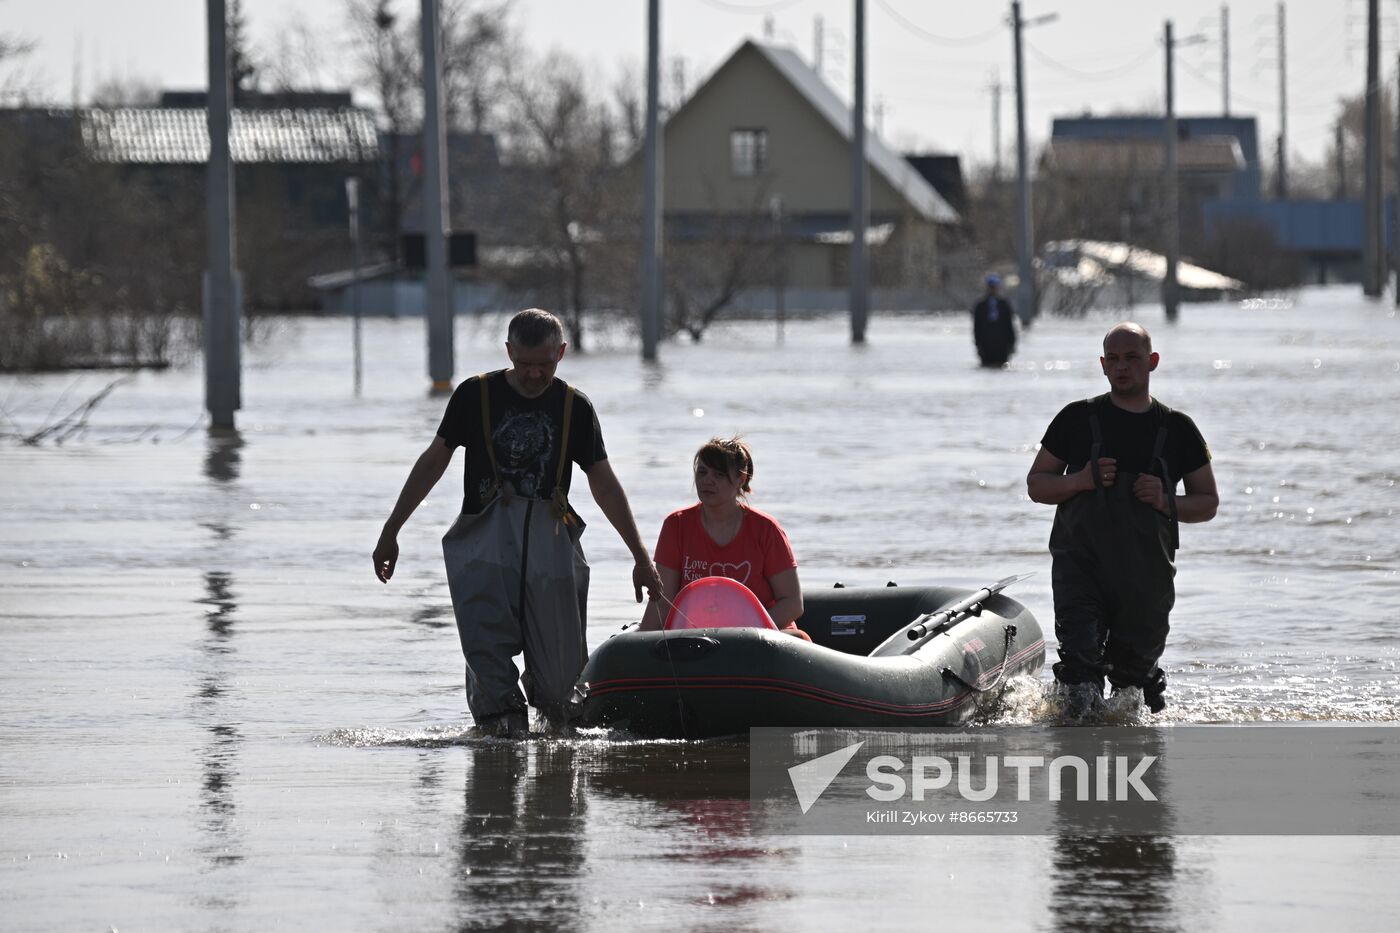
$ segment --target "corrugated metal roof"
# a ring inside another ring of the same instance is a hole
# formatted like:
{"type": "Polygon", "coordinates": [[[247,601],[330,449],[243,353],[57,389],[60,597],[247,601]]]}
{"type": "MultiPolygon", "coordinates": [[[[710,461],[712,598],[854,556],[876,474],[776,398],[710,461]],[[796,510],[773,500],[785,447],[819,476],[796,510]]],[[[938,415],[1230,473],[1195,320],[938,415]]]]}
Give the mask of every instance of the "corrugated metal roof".
{"type": "MultiPolygon", "coordinates": [[[[1058,171],[1075,174],[1107,174],[1122,175],[1137,172],[1162,172],[1165,165],[1165,145],[1160,139],[1063,137],[1051,139],[1047,160],[1058,171]]],[[[1178,172],[1232,172],[1242,170],[1246,164],[1238,140],[1228,136],[1200,136],[1177,140],[1178,172]]]]}
{"type": "MultiPolygon", "coordinates": [[[[230,148],[235,163],[320,163],[372,161],[377,155],[376,127],[369,112],[356,108],[235,110],[231,115],[230,148]]],[[[206,109],[199,108],[94,108],[80,112],[80,123],[85,143],[96,160],[126,164],[205,164],[209,149],[206,109]]]]}
{"type": "MultiPolygon", "coordinates": [[[[901,157],[890,149],[873,133],[866,132],[867,160],[911,205],[930,221],[952,223],[958,222],[959,216],[927,181],[901,157]]],[[[832,125],[845,139],[850,140],[853,130],[850,107],[840,99],[830,86],[791,49],[757,42],[750,40],[750,44],[768,59],[779,71],[832,125]]]]}

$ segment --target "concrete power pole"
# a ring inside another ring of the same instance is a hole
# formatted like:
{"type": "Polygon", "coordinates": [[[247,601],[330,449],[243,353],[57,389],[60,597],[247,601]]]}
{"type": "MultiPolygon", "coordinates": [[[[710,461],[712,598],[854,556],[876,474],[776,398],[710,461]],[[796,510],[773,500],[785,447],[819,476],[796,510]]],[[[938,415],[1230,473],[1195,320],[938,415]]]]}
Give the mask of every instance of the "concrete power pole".
{"type": "Polygon", "coordinates": [[[203,345],[205,369],[205,401],[213,430],[234,430],[235,412],[241,408],[241,285],[235,263],[235,239],[234,178],[229,142],[231,109],[225,0],[207,0],[208,43],[207,127],[210,144],[206,180],[207,224],[207,263],[203,284],[203,345]]]}
{"type": "Polygon", "coordinates": [[[1381,271],[1382,260],[1382,190],[1379,64],[1379,0],[1368,0],[1367,62],[1365,96],[1365,155],[1364,198],[1365,236],[1363,252],[1363,291],[1367,297],[1380,297],[1383,287],[1381,271]]]}
{"type": "Polygon", "coordinates": [[[1277,162],[1277,197],[1283,199],[1288,197],[1287,156],[1287,95],[1286,36],[1285,3],[1281,2],[1277,5],[1278,17],[1279,97],[1279,127],[1277,162]]]}
{"type": "Polygon", "coordinates": [[[1162,288],[1162,299],[1167,322],[1175,322],[1179,312],[1179,289],[1177,277],[1179,246],[1179,211],[1177,165],[1177,130],[1174,100],[1174,48],[1173,25],[1169,19],[1165,24],[1165,53],[1166,111],[1164,123],[1165,165],[1164,181],[1166,230],[1165,239],[1166,267],[1162,288]]]}
{"type": "Polygon", "coordinates": [[[662,192],[662,145],[659,133],[659,69],[660,53],[659,30],[659,0],[648,0],[647,93],[645,123],[642,240],[642,297],[641,304],[642,358],[649,363],[657,359],[660,324],[661,289],[660,268],[662,249],[662,192]]]}
{"type": "Polygon", "coordinates": [[[994,73],[992,82],[990,86],[992,101],[992,134],[993,154],[992,177],[993,181],[999,183],[1002,175],[1001,119],[1001,96],[1002,86],[999,74],[994,73]]]}
{"type": "Polygon", "coordinates": [[[852,147],[851,248],[849,258],[849,285],[851,338],[854,344],[864,344],[869,308],[868,267],[866,236],[869,216],[867,192],[868,171],[866,149],[865,104],[865,0],[854,0],[854,99],[851,113],[852,125],[852,147]]]}
{"type": "Polygon", "coordinates": [[[1396,129],[1396,196],[1392,203],[1392,262],[1395,274],[1395,305],[1400,308],[1400,55],[1397,55],[1397,96],[1396,129]]]}
{"type": "Polygon", "coordinates": [[[1222,115],[1228,118],[1230,114],[1230,70],[1229,53],[1230,49],[1229,38],[1229,5],[1221,5],[1221,38],[1222,60],[1222,115]]]}
{"type": "Polygon", "coordinates": [[[1018,283],[1016,309],[1024,325],[1030,323],[1036,315],[1036,291],[1034,277],[1033,254],[1032,205],[1030,191],[1025,120],[1025,89],[1022,38],[1023,24],[1019,0],[1012,3],[1012,21],[1015,74],[1017,140],[1017,159],[1016,236],[1018,259],[1018,283]]]}
{"type": "Polygon", "coordinates": [[[1337,173],[1335,195],[1335,200],[1342,200],[1346,198],[1347,185],[1346,177],[1344,133],[1343,123],[1339,120],[1334,129],[1334,146],[1336,158],[1336,169],[1337,173]]]}
{"type": "Polygon", "coordinates": [[[447,260],[447,232],[449,227],[445,135],[443,123],[441,36],[438,0],[421,0],[421,40],[423,67],[424,104],[422,139],[424,179],[423,194],[423,222],[427,263],[425,288],[429,376],[433,393],[451,392],[454,367],[454,348],[453,295],[447,260]]]}

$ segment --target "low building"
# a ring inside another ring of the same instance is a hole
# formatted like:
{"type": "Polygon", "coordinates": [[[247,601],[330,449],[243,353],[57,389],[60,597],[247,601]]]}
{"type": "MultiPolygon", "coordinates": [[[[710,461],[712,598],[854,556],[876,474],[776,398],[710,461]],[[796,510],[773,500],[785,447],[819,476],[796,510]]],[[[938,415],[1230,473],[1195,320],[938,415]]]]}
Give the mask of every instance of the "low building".
{"type": "MultiPolygon", "coordinates": [[[[237,263],[243,274],[245,303],[253,309],[298,309],[310,307],[316,296],[305,285],[308,276],[344,265],[349,255],[346,179],[359,178],[372,190],[379,153],[376,128],[371,113],[352,104],[349,92],[303,92],[272,94],[241,92],[230,119],[230,141],[236,197],[235,227],[239,235],[237,263]]],[[[47,124],[49,133],[76,133],[89,159],[117,167],[132,184],[157,199],[171,224],[170,235],[202,240],[206,173],[209,145],[204,92],[166,92],[156,106],[30,111],[25,123],[33,133],[38,123],[47,124]]],[[[19,119],[13,110],[6,119],[19,119]]]]}

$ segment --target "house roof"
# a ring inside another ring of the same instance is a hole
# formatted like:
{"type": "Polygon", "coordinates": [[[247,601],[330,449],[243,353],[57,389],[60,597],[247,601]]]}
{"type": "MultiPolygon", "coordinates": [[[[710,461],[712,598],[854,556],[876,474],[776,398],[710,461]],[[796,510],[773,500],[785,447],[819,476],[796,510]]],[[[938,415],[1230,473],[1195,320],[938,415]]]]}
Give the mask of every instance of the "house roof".
{"type": "MultiPolygon", "coordinates": [[[[1118,137],[1114,138],[1056,137],[1051,139],[1046,158],[1047,164],[1056,171],[1068,174],[1124,175],[1134,173],[1162,172],[1165,164],[1165,147],[1160,139],[1118,137]]],[[[1177,140],[1177,171],[1185,173],[1211,172],[1226,173],[1243,170],[1245,162],[1238,140],[1230,136],[1199,136],[1177,140]]]]}
{"type": "MultiPolygon", "coordinates": [[[[1067,240],[1046,243],[1043,249],[1060,279],[1066,283],[1100,279],[1115,274],[1127,274],[1159,282],[1166,278],[1167,258],[1159,253],[1122,243],[1087,240],[1067,240]]],[[[1199,290],[1238,291],[1245,287],[1242,282],[1188,262],[1178,261],[1177,280],[1182,287],[1199,290]]]]}
{"type": "MultiPolygon", "coordinates": [[[[231,114],[230,149],[235,163],[303,163],[366,162],[375,159],[378,143],[375,125],[368,111],[352,107],[289,109],[235,109],[231,114]]],[[[78,112],[80,127],[86,146],[98,161],[127,164],[204,164],[209,152],[206,110],[202,108],[93,108],[78,112]]]]}
{"type": "MultiPolygon", "coordinates": [[[[754,47],[847,141],[851,140],[853,129],[850,108],[821,77],[793,49],[749,40],[744,45],[754,47]]],[[[866,132],[866,147],[869,164],[921,214],[931,222],[958,223],[959,216],[928,182],[900,156],[887,147],[874,133],[866,132]]]]}

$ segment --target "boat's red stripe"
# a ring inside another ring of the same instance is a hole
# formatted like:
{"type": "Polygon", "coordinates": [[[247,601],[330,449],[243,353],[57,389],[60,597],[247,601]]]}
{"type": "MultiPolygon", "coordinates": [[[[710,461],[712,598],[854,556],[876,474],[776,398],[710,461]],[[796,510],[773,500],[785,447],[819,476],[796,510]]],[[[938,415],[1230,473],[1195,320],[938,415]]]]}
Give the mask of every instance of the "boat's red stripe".
{"type": "MultiPolygon", "coordinates": [[[[788,694],[853,709],[885,712],[892,715],[915,716],[938,711],[961,703],[973,691],[965,691],[951,698],[930,704],[894,704],[852,696],[810,685],[776,678],[715,675],[697,675],[691,677],[621,678],[588,684],[590,696],[629,691],[689,689],[752,689],[788,694]]],[[[996,678],[1007,663],[1012,666],[1045,646],[1041,639],[1013,655],[1007,662],[985,672],[978,680],[978,685],[996,678]]]]}

